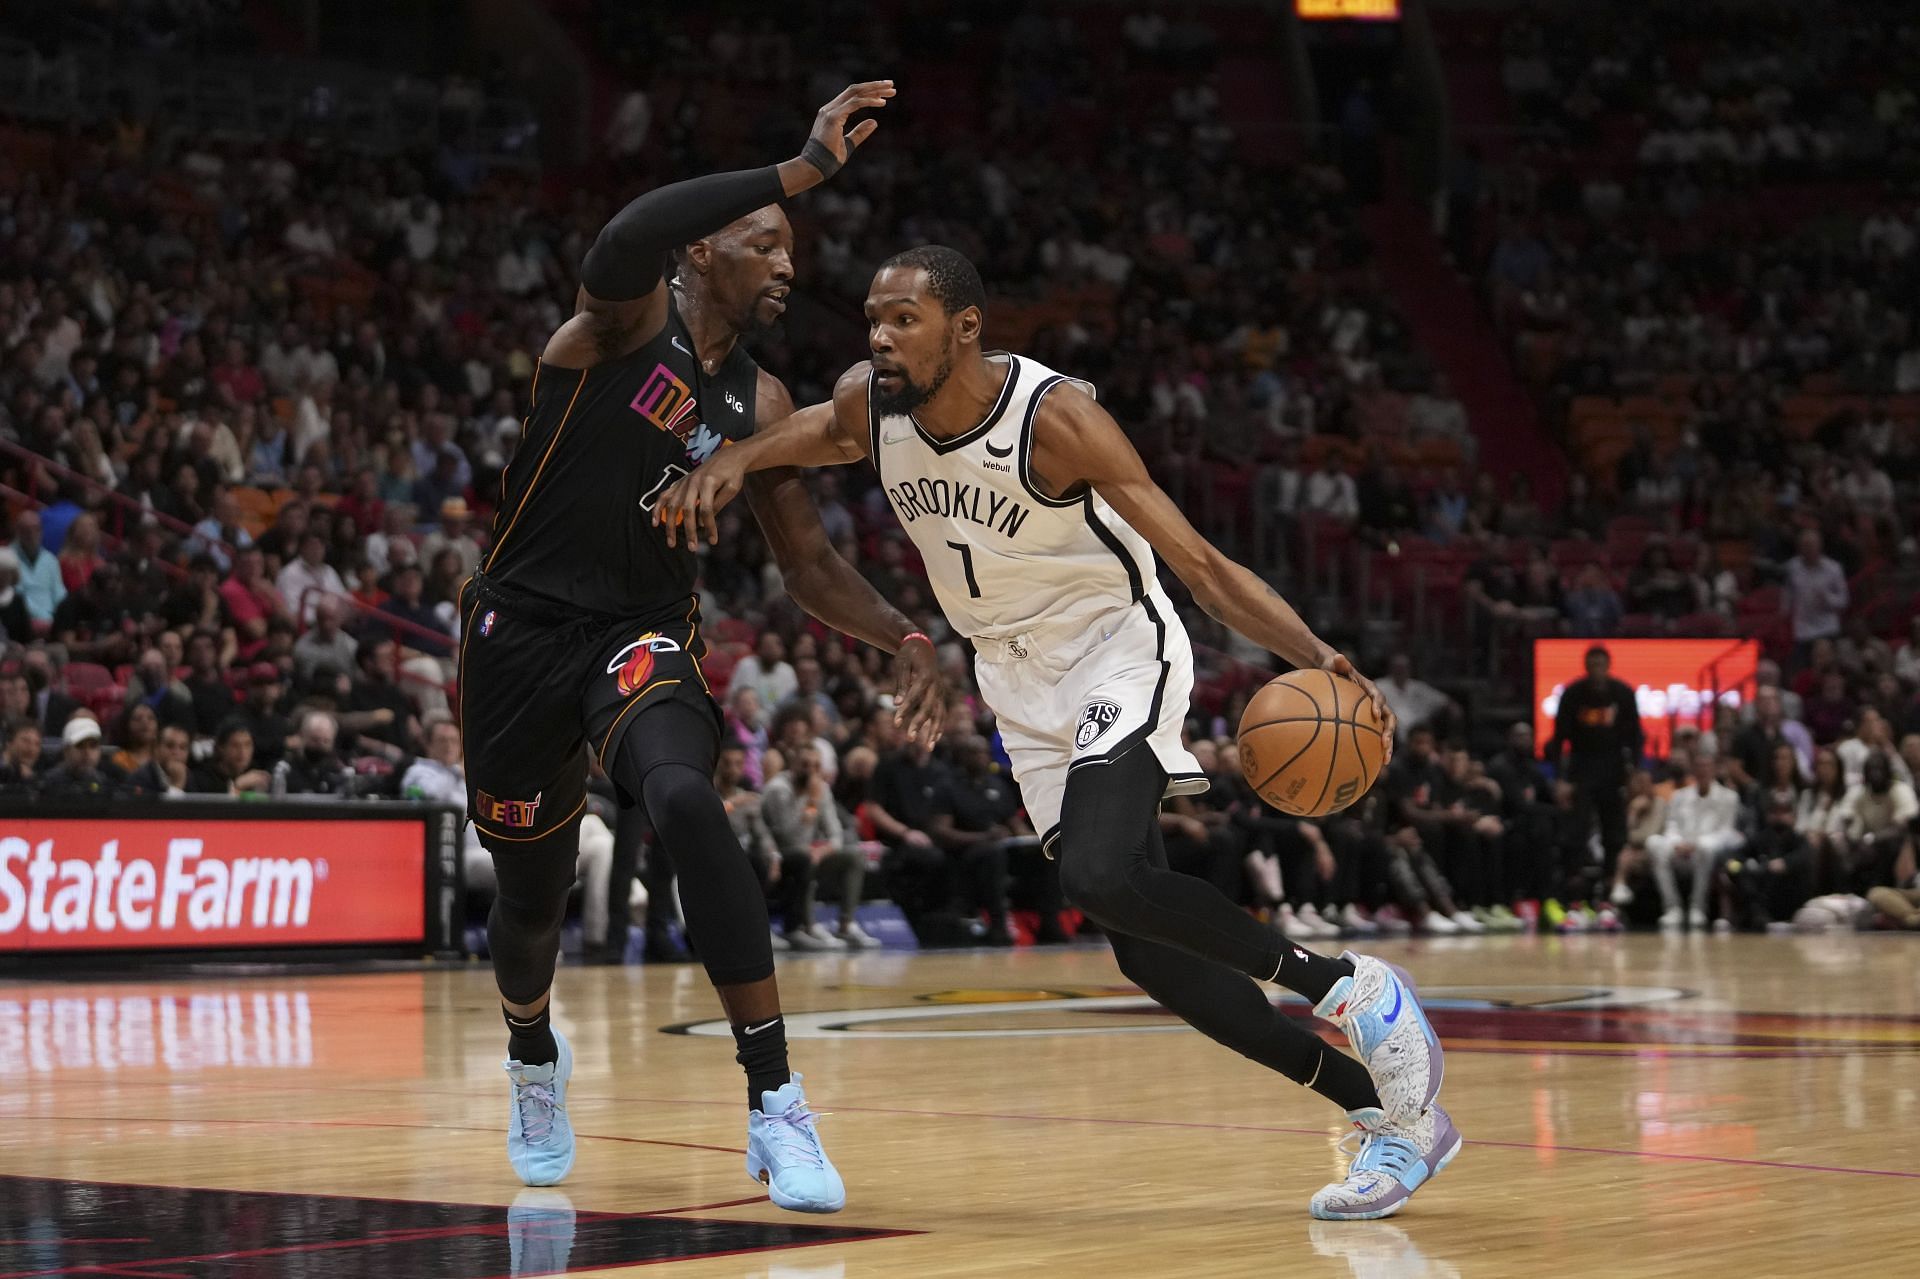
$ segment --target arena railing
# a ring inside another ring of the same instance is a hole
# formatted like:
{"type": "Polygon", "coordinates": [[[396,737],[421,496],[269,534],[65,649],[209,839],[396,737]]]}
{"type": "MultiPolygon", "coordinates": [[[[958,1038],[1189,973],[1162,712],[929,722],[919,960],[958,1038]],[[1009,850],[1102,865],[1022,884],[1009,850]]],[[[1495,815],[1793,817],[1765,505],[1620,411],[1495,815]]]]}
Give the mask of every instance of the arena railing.
{"type": "MultiPolygon", "coordinates": [[[[230,556],[238,549],[222,539],[208,537],[200,533],[191,525],[171,515],[143,505],[97,478],[75,470],[51,458],[28,449],[16,442],[0,439],[0,455],[10,456],[32,465],[41,467],[64,479],[82,486],[91,493],[105,494],[109,504],[123,512],[133,512],[142,520],[150,517],[161,526],[202,544],[216,546],[230,556]]],[[[126,526],[123,520],[112,531],[103,528],[102,532],[124,533],[126,526]]]]}

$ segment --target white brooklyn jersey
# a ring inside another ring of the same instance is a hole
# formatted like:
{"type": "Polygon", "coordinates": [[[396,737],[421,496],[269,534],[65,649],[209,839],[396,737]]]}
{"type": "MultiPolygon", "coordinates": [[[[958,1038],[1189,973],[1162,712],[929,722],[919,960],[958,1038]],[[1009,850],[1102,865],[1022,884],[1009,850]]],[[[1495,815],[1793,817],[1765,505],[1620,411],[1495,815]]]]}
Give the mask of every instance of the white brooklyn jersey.
{"type": "Polygon", "coordinates": [[[1089,622],[1141,599],[1155,582],[1155,564],[1149,544],[1093,492],[1063,501],[1041,494],[1030,473],[1034,420],[1045,395],[1066,383],[1092,394],[1089,384],[1065,377],[1029,359],[997,352],[987,358],[1011,366],[1000,397],[979,427],[946,441],[932,436],[909,414],[881,416],[874,407],[869,383],[870,454],[890,503],[920,553],[938,601],[955,630],[977,638],[1010,635],[1044,626],[1051,632],[1089,622]]]}

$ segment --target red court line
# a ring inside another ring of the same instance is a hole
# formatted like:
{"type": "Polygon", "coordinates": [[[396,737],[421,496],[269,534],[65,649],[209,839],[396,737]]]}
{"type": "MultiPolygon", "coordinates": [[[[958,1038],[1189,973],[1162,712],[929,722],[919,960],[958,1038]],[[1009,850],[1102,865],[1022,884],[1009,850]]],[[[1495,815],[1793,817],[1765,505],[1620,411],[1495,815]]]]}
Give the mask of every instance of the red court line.
{"type": "MultiPolygon", "coordinates": [[[[148,1123],[203,1125],[388,1129],[459,1132],[504,1133],[507,1129],[494,1127],[434,1124],[415,1124],[369,1121],[272,1119],[190,1118],[132,1115],[55,1115],[35,1115],[36,1119],[60,1121],[148,1123]]],[[[681,1148],[744,1155],[746,1149],[706,1144],[575,1132],[578,1139],[681,1148]]],[[[244,1193],[309,1193],[305,1192],[261,1192],[248,1191],[244,1193]]]]}

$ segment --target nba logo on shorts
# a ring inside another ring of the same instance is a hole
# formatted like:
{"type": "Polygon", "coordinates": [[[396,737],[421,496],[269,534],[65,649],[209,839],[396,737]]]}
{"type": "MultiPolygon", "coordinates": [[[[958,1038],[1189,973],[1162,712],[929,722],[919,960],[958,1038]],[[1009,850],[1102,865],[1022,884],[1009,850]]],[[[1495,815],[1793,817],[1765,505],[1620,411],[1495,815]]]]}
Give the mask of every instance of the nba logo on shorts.
{"type": "Polygon", "coordinates": [[[1109,700],[1097,698],[1086,706],[1081,715],[1075,739],[1076,747],[1083,749],[1093,743],[1115,723],[1120,713],[1119,705],[1109,700]]]}
{"type": "Polygon", "coordinates": [[[489,636],[496,620],[497,615],[496,611],[489,609],[482,619],[479,628],[479,633],[483,638],[489,636]]]}

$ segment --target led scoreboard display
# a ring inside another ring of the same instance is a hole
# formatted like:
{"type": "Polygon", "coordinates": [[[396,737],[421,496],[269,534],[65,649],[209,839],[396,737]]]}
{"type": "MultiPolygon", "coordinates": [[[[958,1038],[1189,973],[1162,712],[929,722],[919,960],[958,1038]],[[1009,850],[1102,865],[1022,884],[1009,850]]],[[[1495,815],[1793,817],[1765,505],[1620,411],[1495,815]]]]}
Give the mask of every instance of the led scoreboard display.
{"type": "Polygon", "coordinates": [[[1345,19],[1379,21],[1395,21],[1401,17],[1401,0],[1295,0],[1297,16],[1305,20],[1324,20],[1345,19]]]}

